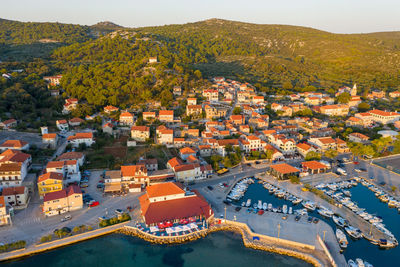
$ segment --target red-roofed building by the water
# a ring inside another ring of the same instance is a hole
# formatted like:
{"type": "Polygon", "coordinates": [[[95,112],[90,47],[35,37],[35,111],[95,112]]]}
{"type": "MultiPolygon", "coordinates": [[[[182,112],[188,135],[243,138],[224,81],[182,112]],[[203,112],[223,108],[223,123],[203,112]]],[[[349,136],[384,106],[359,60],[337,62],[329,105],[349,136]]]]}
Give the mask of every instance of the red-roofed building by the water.
{"type": "Polygon", "coordinates": [[[52,216],[76,210],[83,208],[83,204],[82,193],[81,189],[76,185],[72,185],[67,188],[59,191],[49,193],[44,195],[43,204],[43,211],[46,216],[52,216]]]}
{"type": "Polygon", "coordinates": [[[139,200],[141,208],[141,214],[147,226],[158,226],[162,228],[163,223],[178,223],[184,220],[192,221],[199,220],[208,220],[213,218],[214,214],[210,206],[204,198],[196,191],[185,191],[179,183],[169,182],[146,187],[146,194],[139,197],[139,200]]]}
{"type": "Polygon", "coordinates": [[[317,174],[326,172],[329,168],[329,166],[317,161],[307,161],[301,163],[304,172],[308,172],[311,174],[317,174]]]}
{"type": "Polygon", "coordinates": [[[300,170],[286,163],[282,163],[282,164],[271,165],[270,170],[271,174],[279,179],[287,179],[290,178],[288,177],[293,175],[297,177],[300,171],[300,170]]]}
{"type": "Polygon", "coordinates": [[[0,196],[0,226],[5,225],[11,224],[11,217],[7,208],[6,209],[6,204],[3,196],[0,196]]]}
{"type": "Polygon", "coordinates": [[[69,144],[70,143],[73,147],[77,147],[81,144],[85,144],[87,148],[88,147],[89,147],[95,142],[94,140],[93,133],[91,132],[82,132],[80,133],[75,133],[75,135],[71,136],[70,135],[67,139],[69,144]]]}

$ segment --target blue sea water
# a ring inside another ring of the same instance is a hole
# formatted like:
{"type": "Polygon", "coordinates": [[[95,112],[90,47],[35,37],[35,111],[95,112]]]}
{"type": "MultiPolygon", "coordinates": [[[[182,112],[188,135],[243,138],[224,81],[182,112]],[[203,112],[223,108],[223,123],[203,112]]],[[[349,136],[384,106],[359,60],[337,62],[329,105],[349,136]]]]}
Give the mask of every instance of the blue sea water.
{"type": "MultiPolygon", "coordinates": [[[[367,261],[375,266],[375,267],[400,266],[400,246],[390,249],[381,249],[377,246],[364,239],[356,240],[348,239],[349,243],[348,247],[344,252],[345,260],[360,258],[367,261]]],[[[368,213],[378,215],[383,218],[383,222],[386,226],[395,236],[399,241],[400,237],[400,215],[396,209],[389,208],[387,204],[382,202],[366,187],[360,184],[350,189],[352,195],[351,199],[358,204],[359,207],[365,208],[368,213]]],[[[273,207],[283,206],[285,203],[288,207],[292,206],[295,209],[303,208],[302,204],[294,206],[291,202],[278,198],[271,194],[260,184],[255,183],[250,185],[243,198],[238,202],[246,201],[249,197],[253,202],[260,200],[263,202],[272,203],[273,207]]],[[[328,223],[333,229],[335,232],[336,226],[332,220],[332,219],[323,217],[315,211],[308,214],[311,216],[316,217],[328,223]]]]}
{"type": "Polygon", "coordinates": [[[199,266],[216,267],[229,266],[227,267],[252,266],[307,267],[311,265],[298,259],[286,256],[252,249],[244,247],[241,236],[233,233],[225,232],[219,232],[211,234],[204,238],[188,243],[176,245],[157,245],[149,243],[137,238],[120,234],[114,234],[94,239],[23,259],[12,262],[5,263],[4,266],[20,267],[45,267],[49,266],[54,267],[76,267],[80,266],[91,267],[105,267],[114,266],[123,267],[142,266],[151,267],[155,266],[160,267],[164,266],[177,267],[195,267],[199,266]]]}

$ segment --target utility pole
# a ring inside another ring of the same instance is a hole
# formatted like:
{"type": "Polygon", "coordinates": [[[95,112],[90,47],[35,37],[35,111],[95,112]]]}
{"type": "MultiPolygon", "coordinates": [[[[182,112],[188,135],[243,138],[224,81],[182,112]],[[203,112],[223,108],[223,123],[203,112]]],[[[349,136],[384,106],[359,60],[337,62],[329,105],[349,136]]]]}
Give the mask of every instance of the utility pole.
{"type": "Polygon", "coordinates": [[[280,232],[281,226],[279,222],[278,225],[278,239],[280,235],[280,232]]]}

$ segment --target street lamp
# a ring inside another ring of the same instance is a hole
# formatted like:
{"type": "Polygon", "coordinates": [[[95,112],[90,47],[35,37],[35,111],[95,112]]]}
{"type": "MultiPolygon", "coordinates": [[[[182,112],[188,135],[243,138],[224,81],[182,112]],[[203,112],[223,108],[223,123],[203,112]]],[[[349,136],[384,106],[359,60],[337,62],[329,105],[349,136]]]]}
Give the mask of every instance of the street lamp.
{"type": "Polygon", "coordinates": [[[280,235],[280,232],[281,226],[279,222],[278,225],[278,239],[280,235]]]}
{"type": "Polygon", "coordinates": [[[224,208],[225,214],[225,221],[223,222],[226,222],[226,211],[227,209],[226,204],[224,208]]]}
{"type": "Polygon", "coordinates": [[[327,231],[325,229],[323,232],[323,240],[325,243],[325,235],[327,231]]]}

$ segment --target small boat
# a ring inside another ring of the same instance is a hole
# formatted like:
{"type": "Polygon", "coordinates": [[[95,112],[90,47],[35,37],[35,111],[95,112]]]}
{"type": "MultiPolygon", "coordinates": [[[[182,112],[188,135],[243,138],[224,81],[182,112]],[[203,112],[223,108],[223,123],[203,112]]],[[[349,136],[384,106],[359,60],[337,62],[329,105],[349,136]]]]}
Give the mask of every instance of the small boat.
{"type": "Polygon", "coordinates": [[[341,227],[343,227],[347,226],[347,223],[345,219],[337,215],[333,215],[332,218],[335,224],[341,227]]]}
{"type": "Polygon", "coordinates": [[[349,197],[351,197],[351,192],[348,190],[342,190],[345,195],[349,197]]]}
{"type": "Polygon", "coordinates": [[[342,230],[338,229],[336,229],[336,236],[340,247],[343,249],[347,248],[348,242],[346,236],[342,230]]]}
{"type": "Polygon", "coordinates": [[[263,207],[262,207],[264,211],[268,209],[268,205],[265,201],[263,204],[263,207]]]}
{"type": "Polygon", "coordinates": [[[321,215],[329,218],[332,217],[333,213],[332,211],[322,206],[316,211],[321,215]]]}
{"type": "Polygon", "coordinates": [[[356,258],[355,263],[356,263],[358,267],[365,267],[364,262],[362,259],[358,258],[356,258]]]}
{"type": "Polygon", "coordinates": [[[257,208],[257,204],[255,202],[253,205],[254,210],[255,209],[257,208]]]}
{"type": "Polygon", "coordinates": [[[262,209],[262,201],[260,200],[258,200],[258,204],[257,207],[258,209],[262,209]]]}
{"type": "Polygon", "coordinates": [[[314,202],[310,201],[306,201],[302,203],[303,206],[309,210],[314,211],[316,208],[316,206],[314,202]]]}
{"type": "Polygon", "coordinates": [[[378,242],[379,247],[384,248],[391,248],[396,246],[397,244],[394,242],[390,240],[382,239],[381,238],[378,242]]]}
{"type": "Polygon", "coordinates": [[[283,205],[282,210],[283,213],[286,214],[287,214],[288,208],[287,210],[287,205],[283,205]]]}
{"type": "Polygon", "coordinates": [[[243,207],[247,204],[245,202],[242,202],[241,206],[243,207]]]}
{"type": "Polygon", "coordinates": [[[251,205],[251,199],[248,199],[246,203],[246,207],[250,207],[251,205]]]}
{"type": "Polygon", "coordinates": [[[366,261],[364,261],[364,266],[367,267],[373,267],[373,265],[366,261]]]}
{"type": "Polygon", "coordinates": [[[293,213],[293,211],[292,207],[289,207],[289,209],[288,213],[291,214],[293,213]]]}
{"type": "Polygon", "coordinates": [[[375,239],[374,238],[373,236],[365,233],[363,233],[363,237],[370,242],[370,243],[374,245],[378,245],[379,243],[379,241],[375,239]]]}
{"type": "Polygon", "coordinates": [[[296,199],[291,202],[295,205],[301,203],[303,200],[300,198],[294,198],[296,199]]]}
{"type": "Polygon", "coordinates": [[[273,207],[271,202],[270,204],[269,202],[268,206],[268,210],[270,210],[271,211],[273,207]]]}
{"type": "Polygon", "coordinates": [[[308,214],[306,209],[297,209],[299,210],[295,210],[294,213],[302,216],[305,215],[307,215],[308,214]]]}
{"type": "Polygon", "coordinates": [[[347,226],[346,228],[345,226],[345,230],[352,238],[356,239],[360,239],[362,237],[362,233],[358,228],[351,226],[347,226]]]}
{"type": "Polygon", "coordinates": [[[358,267],[358,263],[357,265],[351,258],[348,262],[348,266],[351,267],[358,267]]]}

